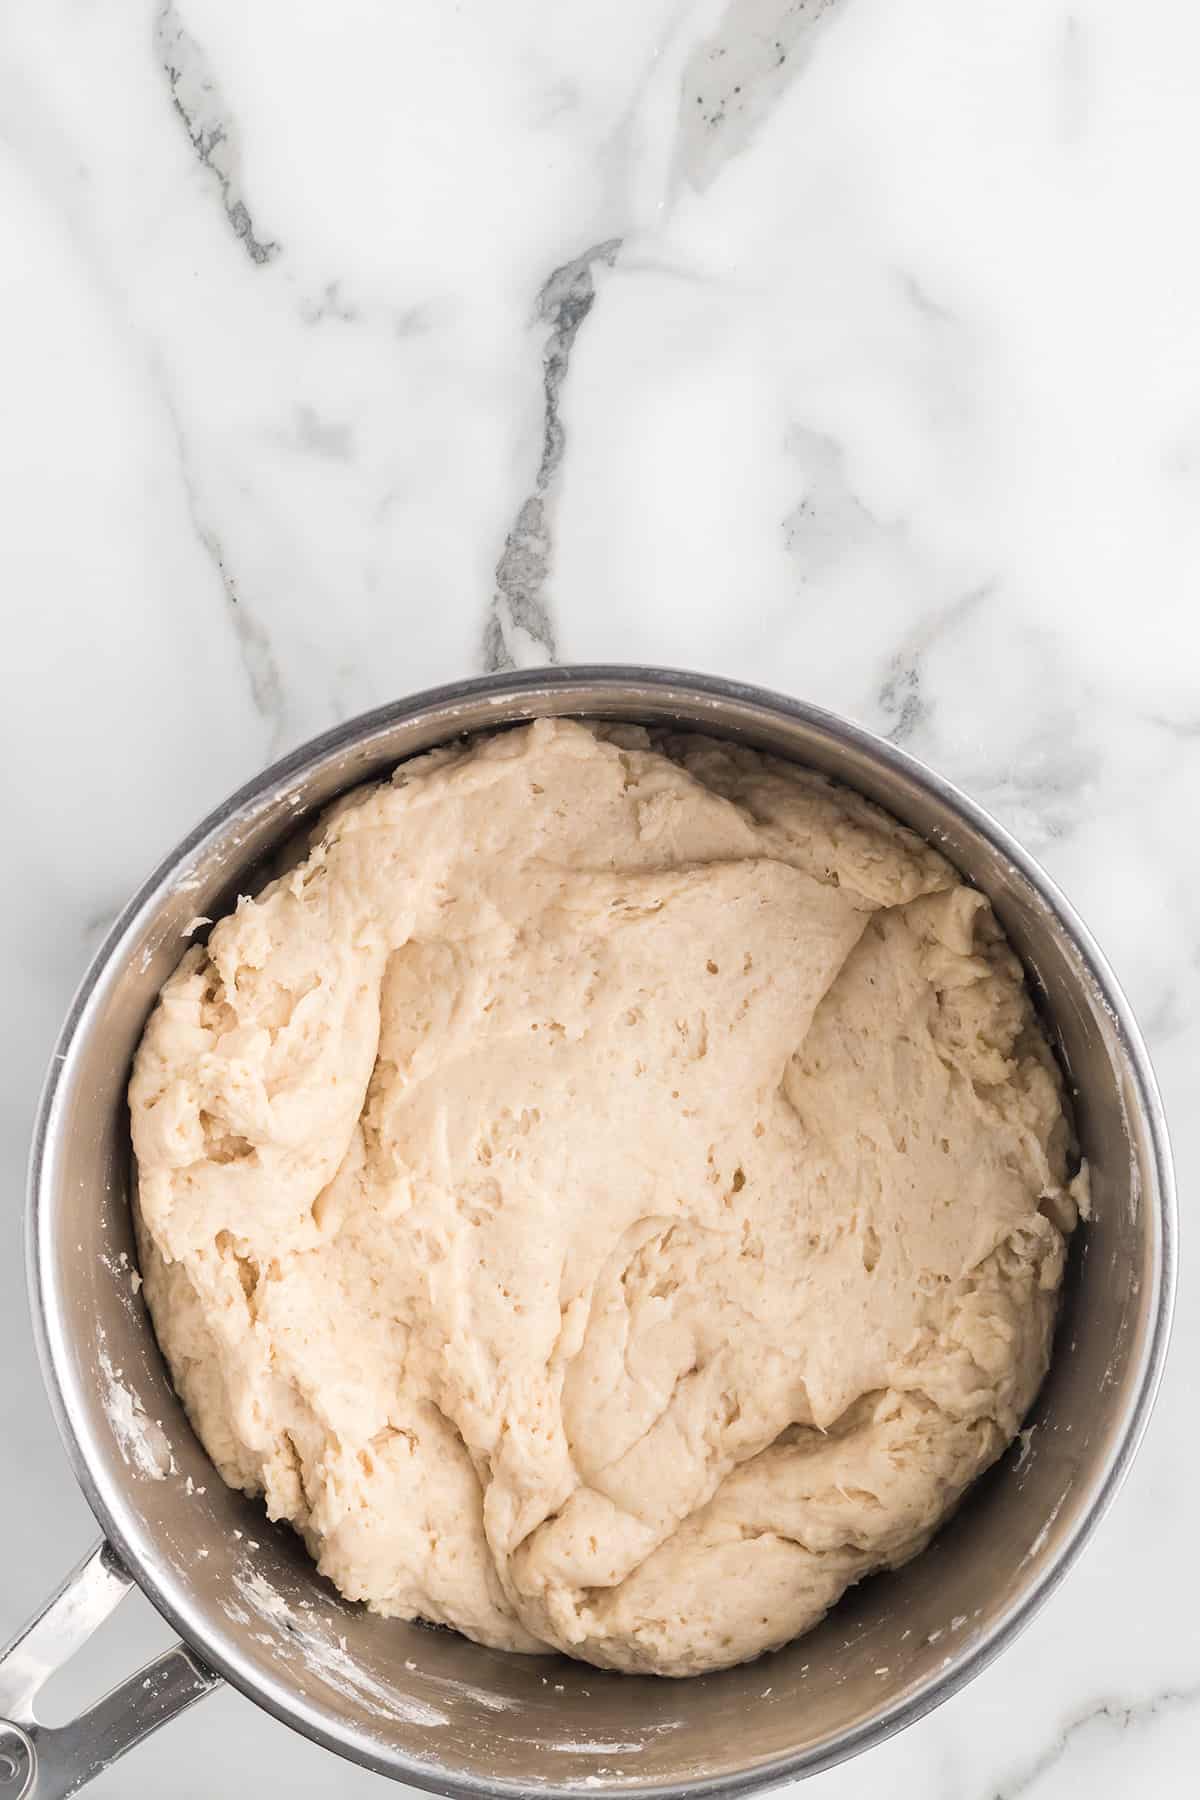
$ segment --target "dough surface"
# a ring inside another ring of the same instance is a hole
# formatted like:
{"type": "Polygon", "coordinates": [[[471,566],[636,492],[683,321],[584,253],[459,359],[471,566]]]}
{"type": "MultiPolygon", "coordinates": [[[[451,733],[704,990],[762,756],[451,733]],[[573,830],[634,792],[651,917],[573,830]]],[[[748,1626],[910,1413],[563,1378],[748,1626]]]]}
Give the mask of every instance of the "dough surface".
{"type": "Polygon", "coordinates": [[[932,849],[860,798],[820,777],[711,739],[546,721],[424,756],[336,805],[283,874],[186,954],[149,1021],[129,1086],[145,1289],[161,1344],[194,1426],[223,1477],[299,1528],[324,1575],[383,1614],[442,1622],[488,1644],[528,1651],[553,1646],[603,1666],[680,1676],[749,1658],[808,1629],[853,1581],[920,1551],[964,1489],[1011,1441],[1046,1369],[1065,1250],[1076,1215],[1060,1076],[990,908],[932,849]]]}

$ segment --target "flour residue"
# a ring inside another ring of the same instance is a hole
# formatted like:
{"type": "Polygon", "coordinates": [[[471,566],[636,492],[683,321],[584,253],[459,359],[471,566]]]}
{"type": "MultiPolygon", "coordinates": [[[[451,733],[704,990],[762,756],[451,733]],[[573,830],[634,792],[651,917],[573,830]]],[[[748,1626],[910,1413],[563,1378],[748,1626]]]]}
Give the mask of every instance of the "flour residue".
{"type": "Polygon", "coordinates": [[[135,1304],[136,1297],[142,1288],[143,1282],[141,1274],[131,1263],[127,1252],[123,1250],[114,1257],[102,1251],[99,1260],[117,1284],[115,1291],[119,1302],[130,1317],[138,1318],[141,1310],[135,1304]]]}
{"type": "MultiPolygon", "coordinates": [[[[491,1712],[503,1712],[518,1709],[521,1703],[515,1698],[501,1695],[467,1682],[433,1675],[426,1671],[426,1680],[431,1681],[439,1688],[452,1695],[460,1695],[471,1703],[491,1712]]],[[[416,1667],[407,1662],[405,1667],[416,1667]]]]}
{"type": "Polygon", "coordinates": [[[1069,1492],[1069,1488],[1057,1500],[1022,1560],[1023,1563],[1032,1559],[1040,1552],[1048,1538],[1052,1527],[1065,1503],[1069,1492]]]}
{"type": "Polygon", "coordinates": [[[554,1752],[564,1754],[584,1754],[607,1755],[640,1753],[645,1747],[642,1742],[604,1742],[581,1740],[567,1740],[549,1746],[554,1752]]]}
{"type": "Polygon", "coordinates": [[[651,1740],[682,1728],[685,1721],[680,1718],[647,1726],[643,1739],[635,1741],[603,1741],[583,1739],[565,1739],[544,1746],[555,1754],[572,1755],[629,1755],[642,1753],[651,1740]]]}
{"type": "MultiPolygon", "coordinates": [[[[400,1720],[409,1725],[434,1729],[451,1723],[447,1715],[439,1709],[380,1682],[356,1662],[347,1649],[345,1639],[332,1633],[322,1621],[298,1613],[261,1573],[244,1562],[234,1569],[233,1583],[253,1614],[283,1630],[282,1642],[278,1631],[263,1640],[286,1655],[289,1638],[305,1664],[324,1682],[377,1717],[400,1720]]],[[[232,1607],[226,1606],[228,1616],[237,1616],[232,1607]]]]}
{"type": "MultiPolygon", "coordinates": [[[[345,1638],[303,1606],[294,1606],[259,1570],[244,1561],[234,1568],[233,1581],[243,1604],[232,1600],[224,1602],[225,1615],[245,1626],[256,1620],[272,1626],[271,1632],[254,1633],[256,1640],[288,1657],[293,1648],[316,1676],[376,1717],[401,1720],[404,1724],[433,1729],[449,1726],[452,1720],[445,1711],[377,1680],[352,1657],[345,1638]]],[[[426,1672],[424,1677],[452,1696],[459,1695],[493,1713],[520,1709],[520,1701],[465,1682],[426,1672]]],[[[571,1739],[544,1746],[557,1754],[611,1756],[640,1754],[646,1747],[646,1741],[571,1739]]],[[[683,1719],[666,1721],[650,1729],[647,1738],[680,1729],[683,1719]]],[[[417,1665],[408,1660],[403,1667],[415,1672],[417,1665]]]]}
{"type": "Polygon", "coordinates": [[[103,1331],[99,1332],[98,1362],[101,1379],[101,1398],[104,1410],[127,1463],[151,1479],[161,1480],[175,1471],[175,1462],[166,1436],[160,1424],[149,1418],[137,1396],[123,1379],[123,1371],[113,1365],[107,1350],[103,1331]]]}

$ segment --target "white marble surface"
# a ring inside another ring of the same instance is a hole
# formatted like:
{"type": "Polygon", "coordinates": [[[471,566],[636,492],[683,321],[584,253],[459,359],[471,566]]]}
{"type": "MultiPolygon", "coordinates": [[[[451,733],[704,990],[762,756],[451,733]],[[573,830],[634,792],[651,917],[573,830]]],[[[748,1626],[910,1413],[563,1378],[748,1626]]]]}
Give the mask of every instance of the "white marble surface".
{"type": "MultiPolygon", "coordinates": [[[[36,1602],[93,1535],[44,1405],[28,1331],[18,1253],[21,1170],[37,1083],[59,1016],[106,922],[160,851],[264,759],[341,717],[421,686],[515,660],[654,659],[761,680],[842,710],[907,744],[988,804],[1049,865],[1099,934],[1144,1021],[1173,1121],[1186,1216],[1200,1173],[1195,1077],[1200,1055],[1200,243],[1194,226],[1200,14],[1181,0],[1012,0],[1000,7],[941,0],[323,0],[13,0],[0,15],[0,574],[6,839],[2,1140],[7,1214],[0,1235],[0,1633],[36,1602]]],[[[962,1695],[887,1746],[815,1782],[819,1800],[1193,1797],[1200,1760],[1196,1252],[1187,1231],[1181,1309],[1165,1392],[1136,1471],[1080,1567],[1022,1641],[962,1695]]],[[[209,1701],[96,1784],[97,1796],[381,1795],[382,1781],[324,1755],[229,1693],[209,1701]]],[[[136,1599],[82,1661],[93,1683],[168,1634],[136,1599]]]]}

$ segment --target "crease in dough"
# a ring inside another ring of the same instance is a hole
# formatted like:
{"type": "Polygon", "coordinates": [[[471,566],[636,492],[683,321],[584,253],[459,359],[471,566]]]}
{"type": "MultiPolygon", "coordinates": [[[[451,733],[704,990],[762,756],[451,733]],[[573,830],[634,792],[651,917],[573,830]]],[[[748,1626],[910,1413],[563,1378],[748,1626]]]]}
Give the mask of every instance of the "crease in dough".
{"type": "Polygon", "coordinates": [[[339,802],[277,862],[278,877],[187,952],[148,1023],[129,1084],[145,1294],[178,1391],[220,1474],[299,1529],[323,1574],[383,1614],[435,1621],[512,1651],[557,1648],[605,1667],[683,1676],[756,1656],[810,1628],[853,1581],[917,1554],[969,1484],[1012,1440],[1046,1370],[1068,1235],[1083,1192],[1057,1066],[989,904],[914,834],[828,779],[727,743],[630,727],[545,721],[425,755],[339,802]]]}

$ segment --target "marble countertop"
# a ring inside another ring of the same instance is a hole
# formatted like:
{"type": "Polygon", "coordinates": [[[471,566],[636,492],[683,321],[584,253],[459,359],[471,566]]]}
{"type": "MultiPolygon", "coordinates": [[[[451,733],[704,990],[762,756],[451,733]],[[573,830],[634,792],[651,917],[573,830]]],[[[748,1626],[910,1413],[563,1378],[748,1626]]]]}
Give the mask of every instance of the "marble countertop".
{"type": "MultiPolygon", "coordinates": [[[[10,876],[3,889],[6,1011],[1,1139],[8,1213],[0,1235],[0,1526],[5,1542],[0,1635],[39,1601],[95,1534],[42,1401],[17,1254],[22,1173],[35,1094],[59,1017],[107,923],[148,867],[211,805],[282,749],[350,714],[437,681],[549,660],[659,661],[757,680],[839,710],[914,750],[993,810],[1059,879],[1103,942],[1145,1026],[1173,1125],[1185,1209],[1200,1177],[1200,1054],[1200,244],[1194,226],[1200,14],[1177,0],[1014,0],[1000,8],[928,0],[345,0],[296,8],[278,0],[17,0],[0,21],[0,331],[0,583],[4,612],[3,742],[10,876]]],[[[1137,1467],[1082,1563],[1024,1637],[966,1691],[884,1747],[815,1781],[818,1800],[1059,1800],[1194,1796],[1200,1759],[1200,1653],[1195,1566],[1199,1341],[1186,1217],[1182,1299],[1167,1382],[1137,1467]]],[[[385,1795],[382,1780],[334,1760],[228,1692],[198,1708],[95,1784],[98,1796],[385,1795]]],[[[82,1656],[76,1679],[94,1686],[169,1635],[139,1596],[82,1656]]]]}

